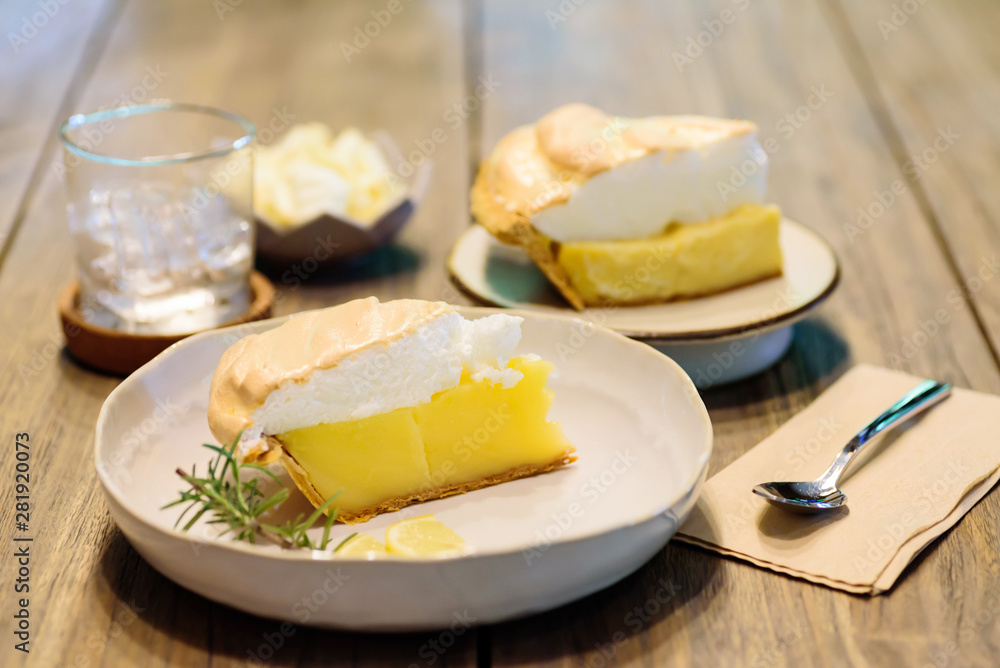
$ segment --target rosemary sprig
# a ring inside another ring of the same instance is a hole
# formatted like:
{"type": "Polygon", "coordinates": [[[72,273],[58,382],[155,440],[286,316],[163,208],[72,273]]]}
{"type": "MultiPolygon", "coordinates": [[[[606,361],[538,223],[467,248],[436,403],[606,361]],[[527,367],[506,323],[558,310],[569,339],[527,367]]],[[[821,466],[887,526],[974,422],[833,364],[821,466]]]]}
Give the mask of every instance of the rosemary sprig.
{"type": "MultiPolygon", "coordinates": [[[[286,549],[305,548],[315,550],[325,550],[330,541],[329,534],[337,515],[336,508],[328,514],[321,539],[316,543],[309,538],[307,531],[334,502],[339,493],[333,495],[307,517],[304,513],[282,524],[268,524],[260,520],[266,512],[289,498],[289,490],[273,472],[257,464],[240,464],[234,456],[239,435],[228,448],[209,444],[203,445],[217,454],[208,462],[206,475],[199,478],[194,465],[190,474],[178,468],[176,472],[190,487],[180,492],[179,498],[165,505],[164,509],[188,503],[175,524],[176,528],[190,512],[195,511],[181,529],[187,532],[203,515],[210,514],[209,524],[226,524],[223,534],[232,534],[234,540],[246,540],[254,545],[259,538],[286,549]],[[282,487],[269,497],[257,487],[261,478],[240,476],[247,469],[261,471],[282,487]]],[[[346,538],[334,551],[347,542],[346,538]]]]}
{"type": "Polygon", "coordinates": [[[342,540],[332,551],[336,552],[338,551],[359,533],[353,532],[342,540]]]}

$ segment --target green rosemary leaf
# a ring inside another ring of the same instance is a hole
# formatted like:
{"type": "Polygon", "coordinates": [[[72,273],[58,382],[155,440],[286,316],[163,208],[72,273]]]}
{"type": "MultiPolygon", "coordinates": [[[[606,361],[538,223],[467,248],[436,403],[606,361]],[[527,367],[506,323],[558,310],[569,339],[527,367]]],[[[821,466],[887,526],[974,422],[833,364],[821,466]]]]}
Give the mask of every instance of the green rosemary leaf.
{"type": "Polygon", "coordinates": [[[289,492],[287,488],[283,488],[269,498],[262,501],[260,503],[257,507],[258,515],[262,514],[267,511],[288,499],[289,497],[289,492]]]}
{"type": "Polygon", "coordinates": [[[328,512],[322,536],[318,548],[320,550],[325,550],[330,541],[329,535],[333,524],[335,521],[338,514],[338,509],[333,509],[332,511],[328,512]]]}
{"type": "Polygon", "coordinates": [[[284,548],[326,549],[330,540],[329,535],[338,513],[332,506],[339,493],[332,496],[307,517],[304,513],[280,525],[266,524],[260,521],[265,514],[288,499],[290,491],[273,472],[257,464],[240,464],[235,456],[239,436],[227,447],[203,444],[216,455],[207,463],[207,474],[203,477],[197,476],[193,465],[190,475],[179,468],[176,474],[190,486],[179,493],[178,498],[164,505],[163,510],[187,503],[174,526],[183,524],[182,531],[190,530],[204,515],[209,515],[208,524],[224,525],[228,528],[222,534],[230,533],[234,540],[244,540],[256,545],[260,538],[284,548]],[[261,477],[240,476],[243,469],[251,469],[263,473],[282,487],[268,497],[260,487],[261,477]],[[307,532],[326,510],[327,516],[321,538],[315,545],[307,532]],[[194,510],[194,516],[187,517],[194,510]]]}
{"type": "Polygon", "coordinates": [[[262,472],[271,477],[276,483],[282,484],[280,478],[269,469],[258,464],[251,463],[241,465],[244,468],[249,468],[257,470],[262,472]]]}
{"type": "Polygon", "coordinates": [[[204,514],[209,509],[205,508],[202,508],[186,523],[183,529],[185,531],[189,530],[204,514]]]}
{"type": "Polygon", "coordinates": [[[358,535],[356,531],[342,540],[333,550],[334,553],[338,551],[353,538],[358,535]]]}
{"type": "Polygon", "coordinates": [[[310,528],[323,513],[336,499],[340,495],[340,491],[330,497],[313,512],[303,523],[306,528],[310,528]]]}

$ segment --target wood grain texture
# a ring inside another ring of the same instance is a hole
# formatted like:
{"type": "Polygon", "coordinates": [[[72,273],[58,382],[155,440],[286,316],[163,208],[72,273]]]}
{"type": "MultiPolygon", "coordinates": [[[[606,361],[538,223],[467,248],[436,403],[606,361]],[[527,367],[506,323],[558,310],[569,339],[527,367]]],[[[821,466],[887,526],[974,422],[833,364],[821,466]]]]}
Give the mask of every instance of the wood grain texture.
{"type": "MultiPolygon", "coordinates": [[[[983,328],[996,346],[996,290],[991,286],[964,296],[959,283],[984,251],[996,247],[990,180],[1000,175],[989,152],[963,148],[996,143],[991,107],[996,50],[989,28],[996,8],[969,0],[957,12],[925,6],[881,51],[871,25],[886,3],[715,0],[711,2],[504,0],[413,2],[348,62],[341,48],[383,3],[131,2],[118,11],[99,11],[59,48],[91,53],[95,61],[70,81],[66,68],[33,103],[49,118],[19,150],[39,164],[56,158],[50,123],[62,112],[91,110],[132,94],[152,68],[160,77],[143,95],[229,107],[266,127],[277,117],[388,129],[408,155],[440,128],[446,139],[433,143],[434,181],[424,202],[397,244],[359,264],[301,275],[292,267],[266,267],[279,290],[278,315],[367,295],[465,301],[445,282],[444,257],[467,222],[469,171],[506,131],[564,102],[585,101],[625,115],[692,112],[754,119],[778,147],[771,157],[771,199],[833,243],[843,262],[843,283],[819,313],[797,326],[793,350],[775,369],[745,382],[705,392],[717,438],[710,470],[717,471],[781,425],[856,361],[881,364],[991,392],[1000,392],[1000,373],[983,328]],[[858,236],[848,225],[903,173],[904,155],[925,145],[942,123],[954,123],[964,140],[904,191],[858,236]],[[480,76],[496,87],[468,113],[448,113],[481,83],[480,76]],[[674,57],[713,26],[717,32],[688,63],[674,57]],[[943,309],[946,316],[933,335],[922,333],[943,309]],[[918,54],[922,40],[930,41],[937,53],[918,54]],[[734,12],[719,29],[724,10],[734,12]]],[[[24,207],[22,223],[0,268],[0,333],[1,471],[13,471],[13,434],[32,433],[33,652],[25,657],[3,647],[3,666],[252,666],[251,652],[271,666],[431,665],[420,649],[437,634],[395,636],[330,633],[301,627],[279,641],[280,624],[220,607],[167,581],[137,556],[111,521],[92,470],[93,427],[100,405],[118,381],[80,368],[63,354],[54,296],[73,274],[61,183],[44,173],[24,207]]],[[[827,590],[674,544],[620,584],[556,611],[464,634],[434,666],[887,665],[990,665],[1000,653],[999,497],[993,492],[911,567],[892,594],[871,600],[827,590]]],[[[3,486],[0,528],[13,535],[12,489],[3,486]]],[[[16,63],[0,62],[5,83],[38,77],[16,63]]],[[[4,584],[0,612],[13,609],[12,591],[4,584]]],[[[57,59],[36,65],[49,74],[66,65],[57,59]]],[[[7,111],[4,128],[23,123],[7,111]]]]}
{"type": "Polygon", "coordinates": [[[13,225],[23,214],[23,206],[42,177],[55,169],[50,153],[57,140],[56,130],[66,114],[65,99],[79,80],[87,76],[103,42],[94,32],[111,28],[118,4],[109,0],[85,0],[69,3],[46,3],[44,8],[35,1],[17,0],[4,4],[2,24],[3,45],[0,49],[0,123],[0,200],[0,249],[4,246],[13,225]]]}
{"type": "MultiPolygon", "coordinates": [[[[818,315],[798,326],[793,352],[772,371],[750,381],[704,394],[717,432],[711,471],[729,463],[799,410],[853,362],[864,361],[891,366],[994,392],[999,388],[996,365],[966,303],[947,300],[958,285],[916,198],[905,192],[861,237],[849,237],[844,227],[853,209],[871,199],[876,185],[897,178],[899,166],[867,98],[843,56],[826,17],[816,4],[787,2],[714,3],[590,2],[560,14],[559,4],[498,1],[485,3],[483,70],[518,87],[488,101],[483,113],[483,152],[513,126],[531,121],[562,102],[585,101],[619,114],[692,113],[752,118],[777,145],[771,156],[770,196],[792,217],[821,232],[835,247],[843,262],[844,282],[818,315]],[[947,309],[947,323],[932,337],[918,336],[913,352],[905,345],[939,309],[947,309]]],[[[971,593],[994,585],[1000,575],[991,550],[997,539],[987,529],[999,513],[996,497],[990,496],[912,570],[890,596],[869,600],[830,591],[672,544],[640,572],[607,591],[562,610],[493,629],[494,665],[846,665],[923,665],[934,651],[959,638],[958,611],[945,603],[956,579],[974,610],[985,606],[989,598],[971,593]]],[[[995,649],[999,630],[991,628],[963,647],[963,660],[974,661],[995,649]]]]}
{"type": "MultiPolygon", "coordinates": [[[[13,434],[28,431],[33,442],[33,550],[31,603],[34,645],[26,657],[5,645],[1,665],[62,666],[255,666],[252,653],[270,666],[405,666],[426,660],[428,642],[438,639],[439,633],[384,636],[338,634],[298,627],[286,638],[277,622],[244,615],[183,590],[159,575],[133,551],[110,519],[93,470],[93,429],[100,406],[119,380],[83,370],[63,354],[54,297],[73,276],[72,245],[66,231],[62,183],[47,173],[32,201],[0,276],[5,295],[0,346],[2,426],[6,446],[0,452],[2,471],[14,471],[13,434]]],[[[294,122],[321,120],[336,128],[352,123],[366,129],[385,128],[402,146],[429,136],[435,127],[449,128],[447,138],[435,150],[436,176],[427,197],[396,245],[363,266],[300,279],[280,268],[271,276],[282,292],[277,314],[332,304],[361,295],[447,297],[443,263],[448,242],[467,222],[467,145],[463,128],[451,129],[442,116],[452,103],[463,98],[463,15],[458,1],[410,4],[349,64],[339,47],[385,3],[231,3],[234,9],[219,16],[212,4],[196,1],[164,3],[130,2],[124,7],[89,78],[68,103],[72,111],[94,110],[146,84],[145,98],[193,101],[233,109],[266,128],[279,113],[294,122]]],[[[477,632],[464,633],[435,665],[475,666],[477,632]]],[[[13,489],[5,483],[1,527],[13,535],[13,489]]],[[[13,610],[12,588],[4,586],[0,609],[13,610]]]]}
{"type": "Polygon", "coordinates": [[[996,359],[1000,359],[1000,287],[995,279],[1000,275],[1000,196],[992,185],[1000,146],[1000,120],[996,112],[1000,99],[997,75],[1000,64],[1000,53],[995,36],[1000,28],[1000,10],[995,3],[973,0],[948,3],[843,2],[838,0],[827,3],[831,21],[850,65],[872,103],[900,168],[893,178],[903,181],[914,195],[950,257],[953,272],[964,287],[982,328],[987,332],[996,359]]]}

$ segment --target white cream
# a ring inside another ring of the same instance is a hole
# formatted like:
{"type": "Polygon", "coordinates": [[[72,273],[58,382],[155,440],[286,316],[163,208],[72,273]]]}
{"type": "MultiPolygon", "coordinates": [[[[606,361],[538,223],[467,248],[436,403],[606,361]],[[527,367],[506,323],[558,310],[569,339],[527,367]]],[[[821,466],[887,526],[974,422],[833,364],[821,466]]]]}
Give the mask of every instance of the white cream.
{"type": "Polygon", "coordinates": [[[574,189],[568,201],[551,205],[535,213],[530,222],[549,238],[561,242],[618,240],[650,237],[661,232],[669,222],[698,223],[724,214],[740,204],[760,204],[764,202],[768,165],[767,155],[760,145],[755,132],[734,136],[727,136],[687,150],[654,152],[597,174],[574,189]]]}
{"type": "Polygon", "coordinates": [[[520,317],[497,314],[469,322],[453,311],[434,319],[413,333],[381,346],[370,347],[348,356],[334,367],[315,371],[303,382],[287,382],[269,394],[265,402],[250,417],[253,424],[242,433],[238,454],[242,457],[267,434],[277,434],[304,427],[364,418],[427,402],[435,393],[458,386],[464,367],[472,373],[474,379],[500,383],[506,388],[514,386],[524,375],[520,372],[506,367],[521,337],[520,326],[523,321],[520,317]]]}
{"type": "Polygon", "coordinates": [[[347,128],[335,137],[324,124],[308,123],[295,126],[275,144],[258,149],[255,158],[254,189],[254,205],[257,215],[273,225],[290,226],[308,222],[323,215],[349,219],[363,225],[373,224],[401,194],[401,184],[392,174],[387,160],[378,145],[368,139],[357,129],[347,128]]]}

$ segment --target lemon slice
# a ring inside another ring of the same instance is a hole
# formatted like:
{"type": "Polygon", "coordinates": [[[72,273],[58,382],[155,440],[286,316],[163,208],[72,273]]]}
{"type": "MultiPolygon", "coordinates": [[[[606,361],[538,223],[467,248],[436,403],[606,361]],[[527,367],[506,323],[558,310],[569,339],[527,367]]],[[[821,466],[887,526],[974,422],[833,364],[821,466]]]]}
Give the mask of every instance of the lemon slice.
{"type": "Polygon", "coordinates": [[[464,540],[452,530],[437,520],[431,515],[425,515],[397,522],[386,529],[386,545],[389,553],[410,557],[451,556],[466,552],[466,545],[464,540]]]}
{"type": "Polygon", "coordinates": [[[336,555],[344,557],[357,557],[371,559],[378,558],[387,554],[386,548],[383,544],[366,534],[357,534],[337,550],[336,555]]]}

